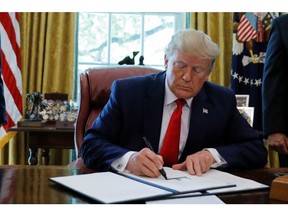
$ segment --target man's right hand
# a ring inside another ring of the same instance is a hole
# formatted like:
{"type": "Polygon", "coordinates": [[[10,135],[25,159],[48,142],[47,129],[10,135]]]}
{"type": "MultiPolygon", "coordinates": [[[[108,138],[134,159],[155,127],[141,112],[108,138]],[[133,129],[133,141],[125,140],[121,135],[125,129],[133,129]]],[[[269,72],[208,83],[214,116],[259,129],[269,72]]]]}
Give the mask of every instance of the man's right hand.
{"type": "Polygon", "coordinates": [[[160,174],[159,170],[163,168],[163,163],[164,165],[163,158],[159,155],[155,154],[154,152],[147,148],[143,148],[140,152],[133,154],[130,158],[126,167],[127,170],[136,175],[141,176],[156,177],[160,176],[160,174]]]}

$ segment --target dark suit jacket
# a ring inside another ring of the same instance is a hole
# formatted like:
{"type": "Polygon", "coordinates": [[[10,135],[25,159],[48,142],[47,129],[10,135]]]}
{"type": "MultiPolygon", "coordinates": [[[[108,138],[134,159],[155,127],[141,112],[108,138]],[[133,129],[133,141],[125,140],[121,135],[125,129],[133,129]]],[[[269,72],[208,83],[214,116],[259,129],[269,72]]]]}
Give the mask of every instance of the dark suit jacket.
{"type": "Polygon", "coordinates": [[[285,133],[288,137],[288,15],[283,15],[273,20],[271,29],[269,42],[267,47],[265,64],[264,66],[262,92],[263,100],[262,98],[263,116],[263,131],[266,136],[273,133],[285,133]]]}
{"type": "MultiPolygon", "coordinates": [[[[109,169],[112,162],[119,157],[125,154],[128,150],[138,151],[145,147],[142,137],[146,136],[152,144],[154,149],[158,149],[163,109],[166,72],[139,77],[128,78],[116,81],[112,84],[110,99],[99,116],[94,122],[86,134],[81,149],[81,156],[87,166],[101,170],[105,170],[109,169]]],[[[234,93],[230,90],[208,82],[206,82],[200,92],[193,100],[190,127],[186,145],[182,155],[179,161],[184,161],[186,156],[208,147],[215,147],[228,163],[227,168],[234,169],[243,169],[259,167],[263,167],[267,161],[267,152],[264,146],[261,138],[250,126],[237,110],[234,93]],[[203,112],[203,109],[207,109],[208,113],[203,112]]]]}

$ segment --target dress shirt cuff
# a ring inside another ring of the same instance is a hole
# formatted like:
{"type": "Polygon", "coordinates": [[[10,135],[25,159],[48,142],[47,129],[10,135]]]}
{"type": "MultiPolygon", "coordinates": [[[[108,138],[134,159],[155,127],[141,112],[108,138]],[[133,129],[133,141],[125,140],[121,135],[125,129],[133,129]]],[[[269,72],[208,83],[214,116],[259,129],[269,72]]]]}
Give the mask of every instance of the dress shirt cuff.
{"type": "Polygon", "coordinates": [[[216,149],[212,148],[206,148],[205,150],[209,151],[212,155],[216,162],[212,164],[211,168],[217,168],[227,164],[226,160],[222,157],[216,149]]]}
{"type": "Polygon", "coordinates": [[[128,152],[121,157],[116,159],[116,160],[113,161],[111,165],[113,169],[119,172],[123,172],[125,169],[131,156],[133,156],[131,155],[137,152],[134,151],[130,151],[128,152]]]}

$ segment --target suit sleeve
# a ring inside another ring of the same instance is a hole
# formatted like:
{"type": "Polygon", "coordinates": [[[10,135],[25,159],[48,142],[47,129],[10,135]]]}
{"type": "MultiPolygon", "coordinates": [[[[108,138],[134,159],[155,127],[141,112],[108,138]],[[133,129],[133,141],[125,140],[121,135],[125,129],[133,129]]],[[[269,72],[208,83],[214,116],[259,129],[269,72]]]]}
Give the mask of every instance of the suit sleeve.
{"type": "Polygon", "coordinates": [[[248,123],[247,120],[243,118],[239,112],[235,108],[235,114],[231,121],[229,126],[227,129],[227,135],[225,139],[225,145],[220,146],[215,148],[226,161],[227,163],[226,169],[229,170],[237,169],[238,170],[247,169],[260,168],[264,167],[267,163],[267,150],[264,145],[261,133],[253,129],[248,123]]]}
{"type": "MultiPolygon", "coordinates": [[[[240,169],[247,169],[260,168],[265,166],[267,162],[267,151],[264,145],[263,140],[262,134],[250,126],[246,119],[242,117],[236,106],[236,99],[234,94],[231,99],[231,108],[230,106],[231,113],[229,119],[229,123],[226,128],[226,133],[223,137],[224,145],[215,148],[226,161],[227,163],[226,170],[240,169]]],[[[229,113],[228,109],[226,112],[229,113]]],[[[228,96],[226,98],[228,101],[228,96]]]]}

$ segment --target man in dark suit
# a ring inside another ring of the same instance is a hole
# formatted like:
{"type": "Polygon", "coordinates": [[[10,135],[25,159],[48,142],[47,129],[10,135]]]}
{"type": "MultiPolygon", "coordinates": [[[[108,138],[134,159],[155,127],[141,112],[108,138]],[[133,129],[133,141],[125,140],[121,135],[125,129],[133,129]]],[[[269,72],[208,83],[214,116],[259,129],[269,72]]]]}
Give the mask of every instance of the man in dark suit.
{"type": "Polygon", "coordinates": [[[168,123],[171,115],[176,106],[175,100],[180,98],[186,101],[182,111],[180,140],[178,150],[178,162],[172,165],[173,169],[187,170],[191,175],[201,175],[213,167],[228,169],[246,169],[264,167],[267,161],[267,152],[260,136],[247,122],[237,110],[235,96],[232,90],[211,83],[207,81],[215,63],[215,59],[219,53],[219,48],[208,36],[199,31],[188,29],[179,32],[173,36],[165,51],[164,63],[166,71],[156,74],[130,78],[115,81],[112,85],[110,99],[99,116],[85,135],[80,154],[86,165],[95,169],[106,170],[129,171],[137,175],[145,175],[151,177],[156,177],[160,175],[159,171],[166,163],[161,154],[168,123]],[[151,141],[155,153],[145,146],[144,137],[151,141]]]}
{"type": "Polygon", "coordinates": [[[273,20],[270,33],[270,37],[267,48],[263,76],[262,94],[263,120],[263,127],[264,133],[268,138],[268,144],[271,148],[279,153],[279,158],[280,166],[288,166],[288,90],[288,20],[288,15],[283,15],[273,20]]]}

